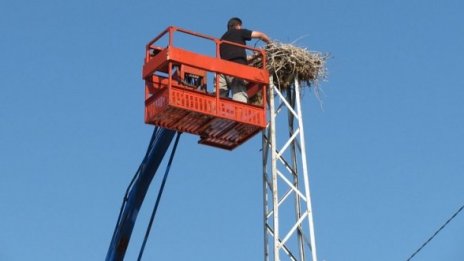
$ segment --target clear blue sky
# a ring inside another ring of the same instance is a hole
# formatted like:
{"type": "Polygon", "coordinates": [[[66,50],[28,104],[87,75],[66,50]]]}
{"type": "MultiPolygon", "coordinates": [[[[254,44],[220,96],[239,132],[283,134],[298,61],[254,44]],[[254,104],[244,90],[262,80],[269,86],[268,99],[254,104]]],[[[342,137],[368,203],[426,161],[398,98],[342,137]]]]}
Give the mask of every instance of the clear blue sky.
{"type": "MultiPolygon", "coordinates": [[[[323,110],[311,90],[305,90],[303,99],[315,223],[319,258],[326,261],[405,260],[464,203],[464,138],[464,79],[463,74],[464,48],[464,4],[457,0],[335,1],[331,0],[245,1],[89,1],[31,1],[18,0],[0,2],[0,260],[102,260],[107,252],[124,192],[145,153],[153,128],[143,123],[143,83],[141,73],[145,44],[169,24],[220,37],[230,16],[241,16],[246,28],[262,31],[274,39],[290,42],[304,36],[297,44],[311,49],[331,53],[329,81],[322,84],[324,105],[323,110]]],[[[183,134],[157,218],[144,255],[145,260],[263,260],[261,159],[259,135],[232,153],[196,144],[197,137],[183,134]]],[[[413,260],[464,260],[464,214],[460,214],[413,260]]],[[[156,192],[151,189],[140,214],[127,255],[127,261],[136,258],[156,192]]]]}

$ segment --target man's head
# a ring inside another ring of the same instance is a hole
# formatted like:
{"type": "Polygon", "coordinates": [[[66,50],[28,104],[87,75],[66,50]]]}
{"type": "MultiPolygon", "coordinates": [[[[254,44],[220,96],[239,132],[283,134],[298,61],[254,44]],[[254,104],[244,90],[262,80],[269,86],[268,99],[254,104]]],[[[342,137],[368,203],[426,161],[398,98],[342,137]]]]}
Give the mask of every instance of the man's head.
{"type": "Polygon", "coordinates": [[[242,24],[242,23],[241,19],[237,17],[234,17],[230,19],[229,20],[227,24],[227,26],[228,30],[236,28],[237,26],[241,26],[242,24]]]}

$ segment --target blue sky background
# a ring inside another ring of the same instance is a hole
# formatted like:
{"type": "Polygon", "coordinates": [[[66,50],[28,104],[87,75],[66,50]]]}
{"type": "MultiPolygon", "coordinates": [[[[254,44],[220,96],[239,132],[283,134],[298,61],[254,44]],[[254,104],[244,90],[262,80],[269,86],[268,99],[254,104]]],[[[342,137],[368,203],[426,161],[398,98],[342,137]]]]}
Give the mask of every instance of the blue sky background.
{"type": "MultiPolygon", "coordinates": [[[[274,39],[289,43],[303,36],[298,45],[331,54],[328,82],[323,83],[323,111],[312,90],[305,90],[303,99],[313,205],[319,258],[326,261],[357,260],[405,260],[463,204],[464,104],[464,33],[463,2],[456,0],[337,1],[333,0],[243,1],[89,1],[29,1],[18,0],[0,2],[0,260],[102,260],[107,252],[124,192],[145,153],[153,128],[143,123],[143,83],[141,75],[145,44],[170,24],[219,37],[231,15],[242,17],[246,28],[262,31],[274,39]]],[[[157,218],[145,251],[145,260],[263,260],[261,139],[259,135],[232,152],[197,145],[197,137],[185,133],[181,139],[157,218]]],[[[454,219],[414,260],[464,260],[464,214],[454,219]]],[[[135,261],[154,201],[156,190],[150,190],[138,219],[126,259],[135,261]]]]}

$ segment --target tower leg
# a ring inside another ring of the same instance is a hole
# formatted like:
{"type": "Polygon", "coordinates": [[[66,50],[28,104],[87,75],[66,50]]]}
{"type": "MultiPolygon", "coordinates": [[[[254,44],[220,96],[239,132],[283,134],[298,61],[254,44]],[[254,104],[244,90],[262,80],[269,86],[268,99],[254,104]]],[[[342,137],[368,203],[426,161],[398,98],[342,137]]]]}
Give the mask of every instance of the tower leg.
{"type": "Polygon", "coordinates": [[[287,95],[283,95],[282,91],[273,85],[272,78],[269,93],[269,115],[270,121],[267,127],[263,132],[263,171],[264,235],[264,261],[297,260],[305,260],[310,256],[312,261],[317,261],[313,214],[310,194],[309,177],[306,150],[299,85],[297,78],[290,88],[284,91],[287,95]],[[288,122],[288,136],[279,134],[283,129],[283,122],[288,122]]]}

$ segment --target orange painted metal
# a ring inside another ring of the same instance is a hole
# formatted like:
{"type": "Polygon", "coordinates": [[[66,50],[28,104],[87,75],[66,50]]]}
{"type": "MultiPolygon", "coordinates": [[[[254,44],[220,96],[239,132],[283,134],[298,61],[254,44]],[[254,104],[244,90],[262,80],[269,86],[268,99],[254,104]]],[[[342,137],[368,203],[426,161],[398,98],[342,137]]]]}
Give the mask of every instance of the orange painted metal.
{"type": "MultiPolygon", "coordinates": [[[[269,75],[265,67],[257,68],[239,64],[220,59],[219,54],[219,46],[223,43],[231,43],[176,27],[171,26],[147,44],[145,59],[142,75],[145,80],[145,123],[152,124],[177,131],[191,133],[200,136],[199,143],[230,150],[240,145],[266,127],[266,93],[269,83],[269,75]],[[221,97],[216,88],[219,82],[218,77],[214,77],[213,88],[206,88],[208,73],[215,75],[223,74],[246,80],[249,87],[248,92],[250,96],[260,93],[262,100],[259,105],[248,104],[221,97]],[[210,56],[193,52],[175,45],[174,35],[180,33],[213,42],[215,47],[215,56],[210,56]],[[157,45],[160,40],[166,38],[168,43],[165,47],[157,45]]],[[[242,46],[264,57],[265,53],[258,49],[242,46]]]]}

